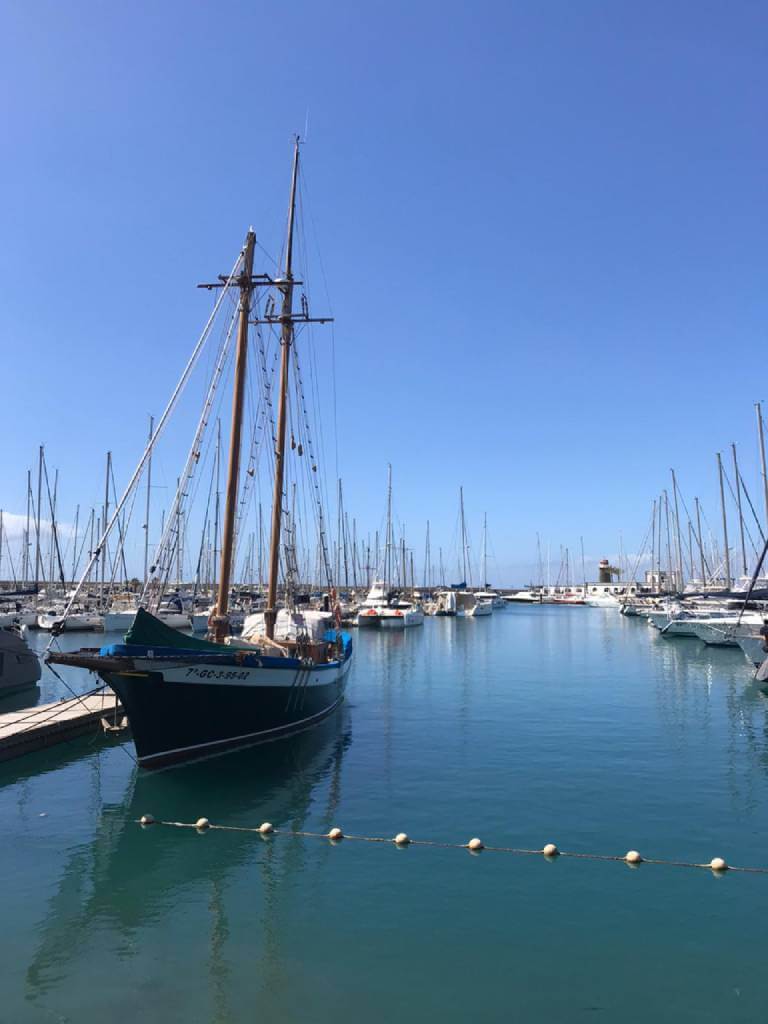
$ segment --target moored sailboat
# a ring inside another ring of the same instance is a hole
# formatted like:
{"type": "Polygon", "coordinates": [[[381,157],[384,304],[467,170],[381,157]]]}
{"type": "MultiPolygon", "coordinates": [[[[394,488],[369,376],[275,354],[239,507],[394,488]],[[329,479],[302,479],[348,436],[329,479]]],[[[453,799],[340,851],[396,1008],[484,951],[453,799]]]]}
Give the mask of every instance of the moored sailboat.
{"type": "MultiPolygon", "coordinates": [[[[209,621],[209,638],[201,640],[172,628],[141,608],[122,644],[70,653],[51,652],[47,658],[54,663],[84,667],[98,673],[118,694],[129,720],[140,764],[150,767],[297,733],[329,715],[342,701],[352,656],[352,640],[338,629],[338,609],[331,607],[332,618],[323,619],[291,608],[289,632],[280,628],[286,617],[278,603],[289,392],[289,371],[295,324],[319,322],[310,317],[303,296],[300,314],[293,311],[294,278],[292,260],[299,158],[299,140],[295,140],[283,276],[253,275],[255,235],[251,229],[232,274],[214,286],[225,291],[235,284],[239,290],[238,323],[229,460],[217,600],[209,621]],[[232,635],[229,605],[234,559],[236,516],[250,323],[274,325],[280,331],[280,361],[277,424],[275,435],[272,519],[267,603],[261,619],[243,640],[232,635]],[[251,320],[251,298],[256,287],[276,287],[282,299],[279,314],[270,305],[262,317],[251,320]]],[[[136,473],[135,481],[155,441],[153,437],[136,473]]],[[[287,579],[284,592],[286,603],[291,601],[287,579]]]]}

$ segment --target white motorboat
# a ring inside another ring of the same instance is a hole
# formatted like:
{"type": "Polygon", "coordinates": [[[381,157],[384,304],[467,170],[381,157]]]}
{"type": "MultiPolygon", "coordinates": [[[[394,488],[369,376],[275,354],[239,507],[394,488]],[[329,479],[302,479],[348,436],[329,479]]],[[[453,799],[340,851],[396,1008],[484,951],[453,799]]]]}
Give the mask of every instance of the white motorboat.
{"type": "Polygon", "coordinates": [[[620,608],[620,603],[618,597],[607,593],[605,594],[598,594],[587,596],[584,602],[589,606],[593,607],[614,608],[620,608]]]}
{"type": "Polygon", "coordinates": [[[52,608],[38,614],[37,623],[39,629],[47,631],[67,632],[84,631],[102,631],[104,627],[104,615],[84,609],[72,609],[65,618],[64,608],[52,608]]]}
{"type": "Polygon", "coordinates": [[[0,696],[11,694],[35,685],[41,677],[41,669],[37,655],[29,647],[20,630],[13,628],[0,628],[0,696]]]}
{"type": "Polygon", "coordinates": [[[505,604],[524,603],[542,603],[542,593],[538,590],[526,589],[517,591],[513,593],[504,595],[502,600],[505,604]]]}
{"type": "Polygon", "coordinates": [[[398,602],[379,608],[379,623],[381,628],[402,628],[423,625],[424,619],[424,613],[421,607],[413,602],[398,602]]]}
{"type": "Polygon", "coordinates": [[[481,593],[474,593],[475,603],[471,608],[467,610],[466,614],[471,617],[479,617],[493,614],[493,604],[491,598],[481,593]]]}

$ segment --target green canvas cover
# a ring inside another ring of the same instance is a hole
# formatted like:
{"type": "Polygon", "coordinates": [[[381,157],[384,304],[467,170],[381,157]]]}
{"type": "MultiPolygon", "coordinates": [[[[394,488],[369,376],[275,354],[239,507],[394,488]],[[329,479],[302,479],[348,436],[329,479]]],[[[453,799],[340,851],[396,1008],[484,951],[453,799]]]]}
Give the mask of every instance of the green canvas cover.
{"type": "Polygon", "coordinates": [[[232,653],[232,648],[225,645],[207,641],[179,631],[169,626],[140,607],[137,613],[131,628],[124,638],[124,642],[129,645],[140,645],[152,647],[170,647],[187,650],[195,650],[232,653]]]}

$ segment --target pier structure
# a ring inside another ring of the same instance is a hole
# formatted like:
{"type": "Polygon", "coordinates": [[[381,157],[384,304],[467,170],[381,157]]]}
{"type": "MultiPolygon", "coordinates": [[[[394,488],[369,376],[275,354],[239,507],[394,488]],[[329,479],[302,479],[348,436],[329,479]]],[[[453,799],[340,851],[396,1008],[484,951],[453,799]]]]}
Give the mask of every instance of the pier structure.
{"type": "Polygon", "coordinates": [[[125,727],[122,709],[116,696],[110,688],[105,686],[84,695],[0,715],[0,761],[9,760],[37,750],[59,744],[90,732],[103,732],[122,731],[125,727]]]}

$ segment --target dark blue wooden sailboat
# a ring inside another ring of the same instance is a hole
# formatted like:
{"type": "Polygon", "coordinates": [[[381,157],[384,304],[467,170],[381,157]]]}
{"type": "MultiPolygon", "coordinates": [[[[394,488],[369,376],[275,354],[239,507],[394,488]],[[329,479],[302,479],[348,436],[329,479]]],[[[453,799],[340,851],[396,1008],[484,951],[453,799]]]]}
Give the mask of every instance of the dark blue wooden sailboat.
{"type": "Polygon", "coordinates": [[[255,236],[250,230],[242,253],[238,283],[240,294],[230,450],[217,601],[207,640],[196,639],[169,627],[141,609],[123,643],[92,650],[49,653],[48,661],[87,668],[99,674],[118,694],[130,723],[140,764],[151,767],[251,743],[272,740],[306,729],[331,714],[342,701],[352,656],[352,640],[337,629],[326,629],[319,613],[294,613],[297,627],[292,638],[275,638],[288,407],[288,374],[295,322],[313,323],[303,302],[300,314],[294,314],[292,257],[299,151],[298,139],[294,149],[284,274],[278,281],[253,275],[255,236]],[[264,614],[264,636],[247,643],[231,638],[228,610],[233,558],[241,442],[252,291],[265,283],[276,286],[282,297],[280,313],[254,322],[276,324],[280,329],[281,355],[267,605],[264,614]]]}

